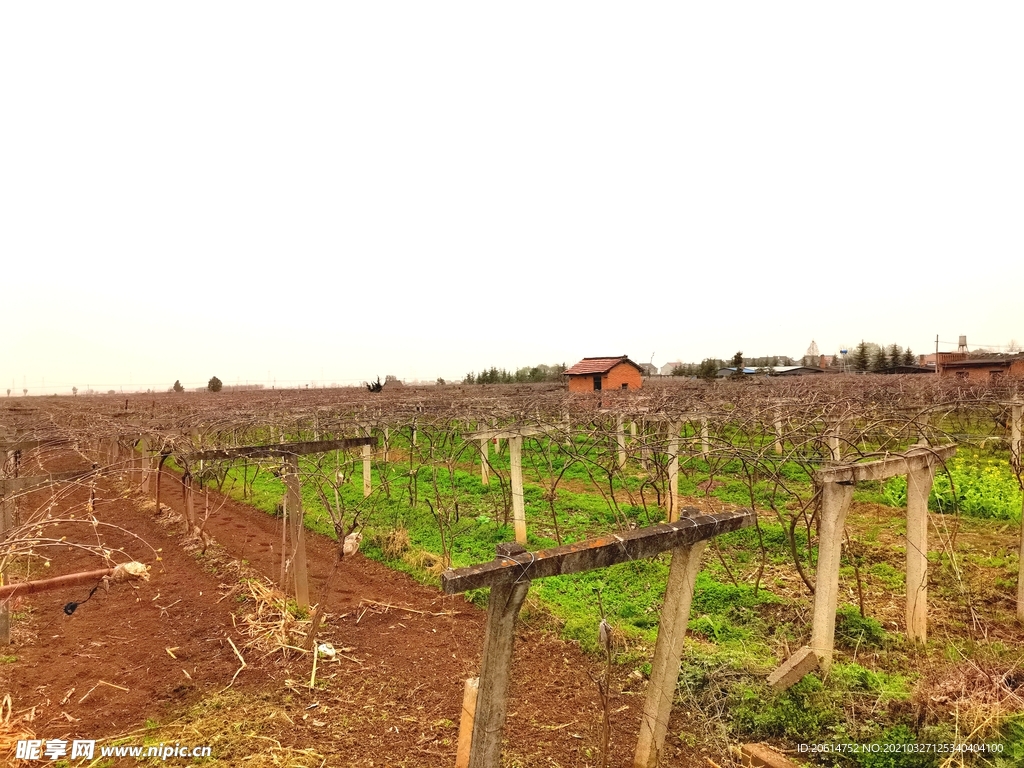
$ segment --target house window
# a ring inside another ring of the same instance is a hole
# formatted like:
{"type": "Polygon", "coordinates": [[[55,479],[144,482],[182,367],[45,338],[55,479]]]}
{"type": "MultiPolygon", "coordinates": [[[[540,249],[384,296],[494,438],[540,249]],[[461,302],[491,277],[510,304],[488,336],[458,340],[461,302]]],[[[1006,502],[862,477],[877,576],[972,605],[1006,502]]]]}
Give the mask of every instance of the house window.
{"type": "Polygon", "coordinates": [[[994,382],[1003,379],[1006,371],[1000,370],[991,370],[990,373],[990,380],[994,382]]]}
{"type": "Polygon", "coordinates": [[[624,390],[628,390],[628,383],[625,383],[621,384],[621,389],[624,390]]]}
{"type": "Polygon", "coordinates": [[[593,387],[594,391],[599,391],[602,389],[601,376],[599,375],[593,375],[593,387]]]}
{"type": "Polygon", "coordinates": [[[968,371],[961,370],[959,371],[955,371],[955,375],[958,380],[968,380],[969,376],[968,371]]]}

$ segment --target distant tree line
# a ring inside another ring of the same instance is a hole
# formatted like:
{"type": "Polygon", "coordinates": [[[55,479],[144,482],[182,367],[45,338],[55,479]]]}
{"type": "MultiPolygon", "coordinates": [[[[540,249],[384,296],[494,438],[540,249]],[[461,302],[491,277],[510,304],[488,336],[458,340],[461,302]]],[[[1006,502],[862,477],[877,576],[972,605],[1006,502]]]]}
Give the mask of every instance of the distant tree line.
{"type": "MultiPolygon", "coordinates": [[[[722,368],[731,367],[738,368],[742,367],[760,369],[770,372],[773,368],[781,366],[804,365],[816,367],[821,363],[818,359],[803,358],[800,362],[788,356],[743,357],[741,352],[737,352],[730,360],[707,358],[698,363],[677,364],[670,373],[674,376],[693,377],[712,380],[722,368]]],[[[850,353],[848,364],[852,370],[863,372],[882,372],[897,366],[918,366],[918,357],[909,347],[904,348],[894,343],[887,346],[863,341],[850,353]]],[[[833,356],[831,366],[838,369],[843,363],[839,354],[833,356]]]]}
{"type": "Polygon", "coordinates": [[[883,345],[862,341],[853,351],[850,357],[850,365],[854,370],[864,372],[869,371],[880,372],[899,365],[913,366],[918,364],[917,357],[908,346],[905,350],[895,343],[887,347],[883,345]]]}
{"type": "Polygon", "coordinates": [[[520,368],[513,372],[495,367],[477,373],[473,372],[467,373],[463,380],[463,384],[500,384],[562,382],[562,375],[567,368],[564,364],[548,365],[542,364],[532,367],[528,366],[520,368]]]}
{"type": "Polygon", "coordinates": [[[684,376],[705,379],[712,379],[716,377],[720,369],[728,367],[744,368],[745,367],[768,370],[778,366],[787,366],[796,364],[790,356],[779,356],[743,357],[741,352],[737,352],[728,362],[724,359],[706,358],[698,364],[681,364],[674,367],[670,373],[675,376],[684,376]]]}

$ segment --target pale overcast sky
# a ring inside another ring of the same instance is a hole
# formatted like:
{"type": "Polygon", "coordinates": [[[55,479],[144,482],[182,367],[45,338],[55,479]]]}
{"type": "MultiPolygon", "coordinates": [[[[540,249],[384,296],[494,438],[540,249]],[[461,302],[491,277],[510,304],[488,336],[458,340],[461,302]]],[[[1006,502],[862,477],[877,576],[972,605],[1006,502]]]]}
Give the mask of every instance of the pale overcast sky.
{"type": "Polygon", "coordinates": [[[544,1],[509,3],[3,3],[0,12],[0,391],[167,387],[180,381],[356,383],[390,373],[406,379],[461,378],[466,372],[625,353],[638,362],[770,354],[801,356],[813,338],[825,354],[863,339],[928,351],[965,333],[972,346],[1024,342],[1024,59],[1022,2],[868,2],[574,3],[544,1]]]}

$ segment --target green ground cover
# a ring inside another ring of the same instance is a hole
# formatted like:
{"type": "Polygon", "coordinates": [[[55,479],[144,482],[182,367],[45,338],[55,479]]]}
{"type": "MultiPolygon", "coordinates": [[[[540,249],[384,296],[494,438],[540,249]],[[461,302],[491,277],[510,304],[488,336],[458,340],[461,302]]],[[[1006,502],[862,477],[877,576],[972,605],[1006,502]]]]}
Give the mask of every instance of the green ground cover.
{"type": "MultiPolygon", "coordinates": [[[[768,690],[763,677],[807,638],[807,593],[793,573],[793,549],[812,575],[815,552],[810,525],[788,526],[789,515],[813,497],[813,462],[776,459],[763,439],[754,460],[683,457],[680,462],[679,493],[728,505],[753,506],[762,512],[760,526],[718,537],[705,555],[692,607],[687,655],[680,678],[680,697],[707,713],[721,713],[711,720],[729,739],[780,739],[793,743],[838,742],[889,743],[957,739],[948,724],[920,725],[908,704],[919,681],[916,650],[853,604],[842,608],[837,619],[837,648],[846,653],[826,677],[811,676],[782,695],[768,690]],[[853,660],[869,651],[871,662],[853,660]]],[[[384,464],[379,451],[372,465],[372,494],[364,499],[360,458],[355,452],[300,459],[307,527],[334,537],[330,511],[349,520],[358,511],[365,533],[363,553],[435,584],[440,563],[457,567],[493,559],[496,543],[512,540],[508,445],[488,457],[493,470],[489,485],[481,484],[478,447],[447,437],[422,437],[414,449],[407,434],[394,432],[391,441],[392,460],[384,464]],[[388,535],[397,529],[408,533],[409,551],[390,551],[388,535]],[[338,479],[344,480],[317,486],[316,476],[338,479]]],[[[525,503],[530,550],[575,541],[624,526],[644,526],[664,519],[656,500],[665,493],[665,455],[651,455],[646,466],[633,454],[621,472],[616,466],[614,445],[582,435],[566,447],[544,437],[524,440],[525,503]]],[[[618,662],[643,670],[653,646],[668,567],[667,556],[579,575],[537,581],[531,592],[566,637],[593,651],[602,610],[619,635],[618,662]]],[[[1019,522],[1021,498],[1005,452],[966,449],[937,475],[930,505],[937,511],[1019,522]]],[[[270,514],[276,514],[286,489],[270,465],[234,464],[220,480],[223,491],[270,514]]],[[[895,594],[903,589],[903,574],[883,557],[852,559],[847,552],[842,563],[848,583],[858,578],[895,594]]],[[[869,753],[820,757],[822,764],[911,767],[940,765],[937,755],[869,753]]],[[[905,505],[906,480],[860,484],[854,499],[899,507],[905,505]]],[[[1003,718],[989,730],[1010,754],[1024,747],[1024,722],[1003,718]]],[[[467,595],[478,603],[486,598],[483,591],[467,595]]],[[[997,755],[988,765],[1011,766],[997,755]]],[[[884,547],[865,532],[867,545],[884,547]]],[[[997,564],[1012,569],[1012,555],[997,564]]]]}

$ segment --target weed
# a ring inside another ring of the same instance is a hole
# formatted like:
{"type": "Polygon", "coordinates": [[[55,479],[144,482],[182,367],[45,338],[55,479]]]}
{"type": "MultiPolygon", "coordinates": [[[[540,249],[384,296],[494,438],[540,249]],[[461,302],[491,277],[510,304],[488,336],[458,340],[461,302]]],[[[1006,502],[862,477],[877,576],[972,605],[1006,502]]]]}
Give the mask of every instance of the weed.
{"type": "Polygon", "coordinates": [[[862,617],[857,607],[847,605],[837,609],[836,620],[835,637],[837,645],[853,649],[866,647],[881,648],[887,643],[888,635],[876,619],[869,617],[862,617]]]}

